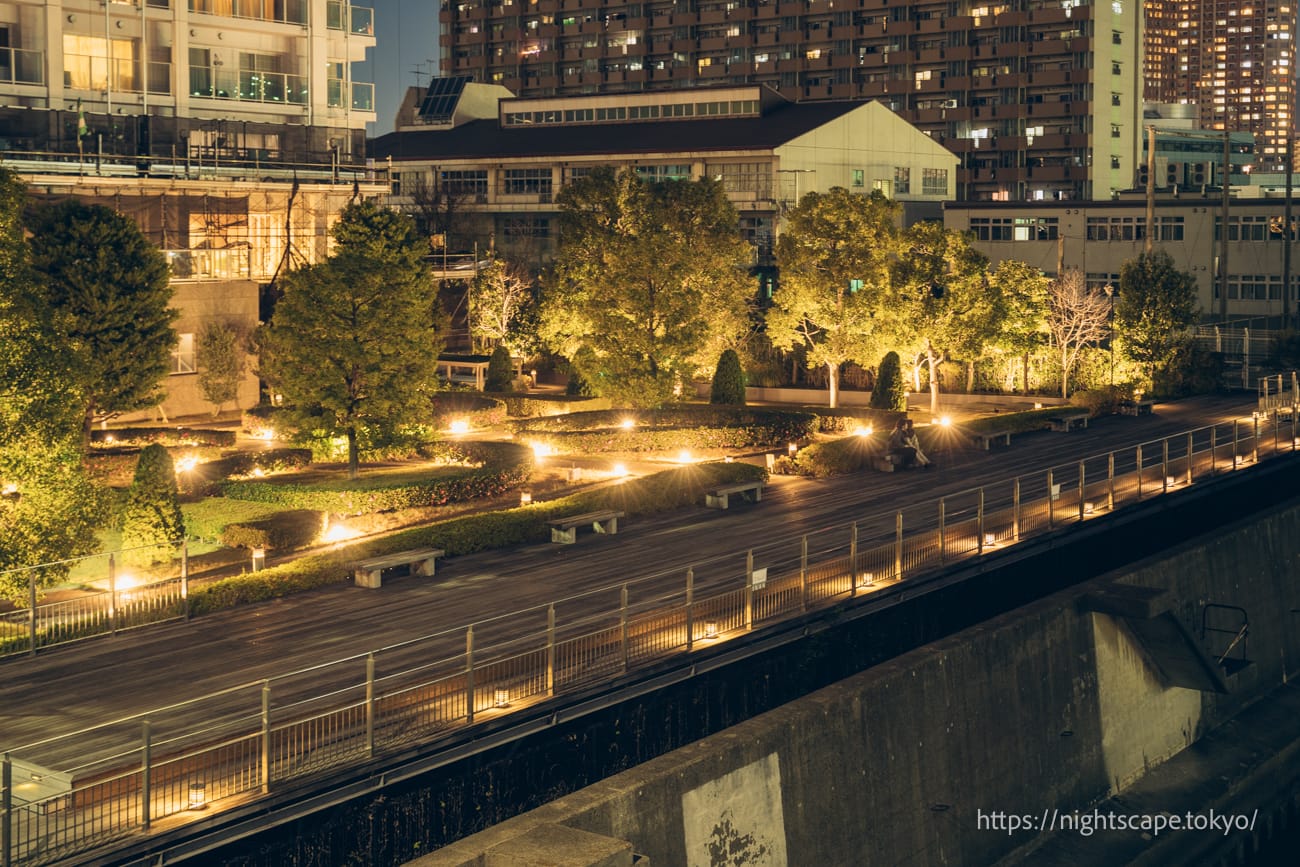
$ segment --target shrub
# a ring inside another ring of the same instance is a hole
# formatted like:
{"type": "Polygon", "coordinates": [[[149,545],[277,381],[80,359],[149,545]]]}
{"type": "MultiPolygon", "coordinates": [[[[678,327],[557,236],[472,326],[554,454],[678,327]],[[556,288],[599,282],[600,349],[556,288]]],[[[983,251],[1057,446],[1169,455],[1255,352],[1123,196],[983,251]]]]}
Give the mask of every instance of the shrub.
{"type": "Polygon", "coordinates": [[[497,495],[526,481],[532,475],[533,455],[529,448],[515,443],[493,442],[456,442],[431,444],[428,453],[444,461],[484,465],[470,467],[463,473],[451,475],[442,474],[425,482],[385,482],[381,477],[371,482],[363,478],[341,488],[328,484],[312,485],[270,481],[231,481],[221,486],[225,496],[235,499],[278,504],[292,508],[314,510],[343,515],[350,515],[426,506],[436,506],[497,495]]]}
{"type": "Polygon", "coordinates": [[[1061,407],[1048,407],[1043,409],[1001,414],[974,419],[961,425],[960,430],[971,433],[1009,433],[1013,434],[1046,429],[1050,427],[1049,419],[1061,412],[1061,407]]]}
{"type": "Polygon", "coordinates": [[[1102,388],[1084,390],[1073,393],[1070,399],[1070,404],[1079,407],[1088,409],[1091,417],[1096,417],[1113,414],[1119,411],[1121,402],[1132,398],[1128,388],[1119,386],[1107,386],[1102,388]]]}
{"type": "Polygon", "coordinates": [[[257,572],[227,579],[190,591],[190,613],[200,614],[248,603],[262,601],[349,580],[351,563],[364,559],[421,547],[437,547],[454,556],[492,549],[547,541],[550,533],[545,521],[565,515],[608,508],[617,508],[632,516],[642,516],[675,509],[701,500],[705,491],[715,485],[767,477],[764,469],[743,463],[713,463],[675,469],[629,481],[622,485],[582,492],[563,498],[510,509],[466,516],[399,532],[342,550],[314,554],[257,572]]]}
{"type": "Polygon", "coordinates": [[[171,447],[186,446],[207,446],[228,447],[236,444],[236,432],[228,430],[211,430],[177,427],[175,428],[123,428],[108,430],[91,430],[91,442],[95,445],[136,446],[155,444],[171,447]]]}
{"type": "Polygon", "coordinates": [[[721,354],[711,386],[710,403],[716,405],[744,405],[746,401],[745,386],[745,376],[737,353],[732,349],[727,349],[721,354]]]}
{"type": "Polygon", "coordinates": [[[220,544],[222,533],[228,525],[239,523],[247,524],[267,518],[282,511],[282,507],[272,504],[235,500],[223,497],[208,497],[195,502],[182,504],[181,508],[184,517],[187,534],[190,538],[211,544],[220,544]]]}
{"type": "Polygon", "coordinates": [[[822,407],[808,410],[815,413],[817,418],[816,430],[820,433],[850,433],[861,427],[869,427],[877,431],[885,431],[892,430],[898,419],[905,416],[904,412],[885,411],[857,408],[844,408],[834,409],[822,407]]]}
{"type": "Polygon", "coordinates": [[[561,451],[586,453],[667,451],[683,448],[711,449],[776,444],[809,437],[818,420],[812,413],[731,408],[686,406],[654,411],[606,411],[571,414],[567,416],[524,421],[516,424],[517,437],[528,441],[552,446],[561,451]],[[622,427],[622,421],[633,418],[638,426],[629,429],[622,427]]]}
{"type": "Polygon", "coordinates": [[[902,375],[900,358],[896,352],[890,351],[882,358],[869,404],[873,409],[901,412],[907,411],[907,390],[902,375]]]}
{"type": "Polygon", "coordinates": [[[870,467],[872,458],[884,453],[884,433],[871,436],[850,436],[830,441],[813,444],[799,451],[793,460],[785,458],[791,465],[789,472],[815,477],[823,477],[861,471],[870,467]]]}
{"type": "Polygon", "coordinates": [[[576,411],[608,410],[612,403],[606,398],[563,395],[506,395],[501,398],[505,404],[508,416],[515,418],[532,418],[567,414],[576,411]]]}
{"type": "Polygon", "coordinates": [[[503,400],[469,392],[449,392],[435,394],[432,401],[432,424],[439,429],[448,429],[454,420],[465,420],[473,428],[484,428],[496,426],[505,422],[507,415],[507,405],[503,400]]]}
{"type": "Polygon", "coordinates": [[[509,351],[503,344],[498,344],[490,356],[483,389],[488,392],[508,392],[512,390],[514,377],[514,365],[509,351]]]}
{"type": "Polygon", "coordinates": [[[175,470],[171,457],[162,445],[152,444],[141,451],[122,521],[124,561],[132,565],[145,566],[170,559],[174,548],[184,538],[184,522],[179,506],[175,470]]]}
{"type": "Polygon", "coordinates": [[[326,516],[321,512],[309,510],[289,510],[258,520],[245,523],[230,523],[223,529],[220,538],[221,544],[230,548],[261,548],[285,551],[308,546],[316,541],[324,530],[326,516]]]}
{"type": "Polygon", "coordinates": [[[1173,398],[1214,392],[1220,389],[1224,368],[1224,354],[1210,351],[1188,344],[1183,344],[1175,349],[1173,355],[1159,370],[1152,385],[1153,394],[1173,398]]]}

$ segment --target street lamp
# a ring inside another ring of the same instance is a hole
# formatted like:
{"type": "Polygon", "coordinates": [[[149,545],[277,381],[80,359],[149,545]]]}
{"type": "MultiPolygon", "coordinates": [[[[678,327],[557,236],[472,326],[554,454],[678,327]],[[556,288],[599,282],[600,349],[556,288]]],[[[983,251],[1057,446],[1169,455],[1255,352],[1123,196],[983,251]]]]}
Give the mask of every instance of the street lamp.
{"type": "Polygon", "coordinates": [[[1115,371],[1114,356],[1114,340],[1115,336],[1114,319],[1115,289],[1109,282],[1103,286],[1103,290],[1108,298],[1110,307],[1108,320],[1109,328],[1110,380],[1110,385],[1113,392],[1114,386],[1114,375],[1115,371]]]}

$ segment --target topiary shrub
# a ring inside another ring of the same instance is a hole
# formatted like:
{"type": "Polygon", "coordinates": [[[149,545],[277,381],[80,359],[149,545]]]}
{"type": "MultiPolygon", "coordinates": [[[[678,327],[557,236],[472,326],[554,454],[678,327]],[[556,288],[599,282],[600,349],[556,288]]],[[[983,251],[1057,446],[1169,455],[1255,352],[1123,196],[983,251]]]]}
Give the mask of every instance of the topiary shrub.
{"type": "Polygon", "coordinates": [[[174,463],[166,449],[159,444],[151,444],[143,449],[140,454],[122,520],[123,562],[138,566],[149,566],[156,562],[164,562],[171,559],[175,546],[180,543],[184,535],[184,523],[179,504],[174,463]]]}
{"type": "Polygon", "coordinates": [[[903,412],[907,411],[907,390],[902,376],[900,358],[896,352],[890,350],[881,360],[869,404],[874,409],[903,412]]]}
{"type": "Polygon", "coordinates": [[[485,379],[484,388],[485,392],[509,392],[513,390],[514,366],[509,350],[503,345],[499,344],[493,351],[490,357],[485,379]]]}
{"type": "Polygon", "coordinates": [[[224,546],[232,548],[260,548],[284,551],[305,547],[315,542],[325,529],[325,515],[321,512],[310,510],[289,510],[258,520],[245,523],[232,523],[225,526],[220,535],[220,541],[224,546]]]}
{"type": "Polygon", "coordinates": [[[744,372],[737,354],[733,349],[727,349],[720,356],[712,383],[709,403],[717,405],[744,405],[746,401],[745,388],[746,384],[744,372]]]}

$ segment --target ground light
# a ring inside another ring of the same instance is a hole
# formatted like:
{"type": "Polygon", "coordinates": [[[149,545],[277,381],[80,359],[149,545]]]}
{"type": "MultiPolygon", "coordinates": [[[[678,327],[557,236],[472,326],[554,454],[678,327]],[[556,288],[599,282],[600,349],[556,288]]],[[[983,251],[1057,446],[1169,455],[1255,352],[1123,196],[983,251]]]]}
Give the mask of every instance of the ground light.
{"type": "Polygon", "coordinates": [[[679,453],[676,460],[680,463],[685,464],[691,463],[693,459],[690,450],[683,449],[679,453]]]}
{"type": "Polygon", "coordinates": [[[532,504],[532,494],[528,491],[524,491],[520,493],[520,507],[532,504]]]}
{"type": "Polygon", "coordinates": [[[452,434],[456,435],[460,435],[468,433],[470,428],[468,421],[463,419],[458,419],[451,422],[449,429],[452,434]]]}
{"type": "Polygon", "coordinates": [[[630,430],[635,427],[636,421],[632,418],[625,418],[621,421],[620,426],[625,430],[630,430]]]}
{"type": "Polygon", "coordinates": [[[873,428],[870,426],[860,426],[854,429],[853,434],[860,437],[864,437],[871,436],[873,432],[873,428]]]}

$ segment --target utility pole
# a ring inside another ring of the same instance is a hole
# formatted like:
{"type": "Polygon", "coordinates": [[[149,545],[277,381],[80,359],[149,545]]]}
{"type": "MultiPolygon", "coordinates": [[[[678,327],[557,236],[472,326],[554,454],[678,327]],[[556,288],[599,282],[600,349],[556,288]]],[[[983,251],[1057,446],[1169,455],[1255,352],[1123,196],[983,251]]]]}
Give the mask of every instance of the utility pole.
{"type": "Polygon", "coordinates": [[[1224,116],[1223,145],[1222,199],[1221,208],[1219,258],[1219,316],[1222,321],[1227,321],[1228,275],[1228,264],[1229,260],[1228,249],[1230,206],[1230,133],[1226,112],[1224,116]]]}
{"type": "Polygon", "coordinates": [[[1283,330],[1289,329],[1292,318],[1291,307],[1291,265],[1292,247],[1295,240],[1292,227],[1292,202],[1295,138],[1293,133],[1287,137],[1286,156],[1286,178],[1283,229],[1284,250],[1282,288],[1282,320],[1281,325],[1283,330]]]}
{"type": "Polygon", "coordinates": [[[1146,227],[1144,251],[1148,256],[1152,253],[1155,230],[1155,158],[1156,130],[1154,125],[1147,125],[1147,157],[1146,164],[1147,172],[1146,195],[1146,227]]]}

